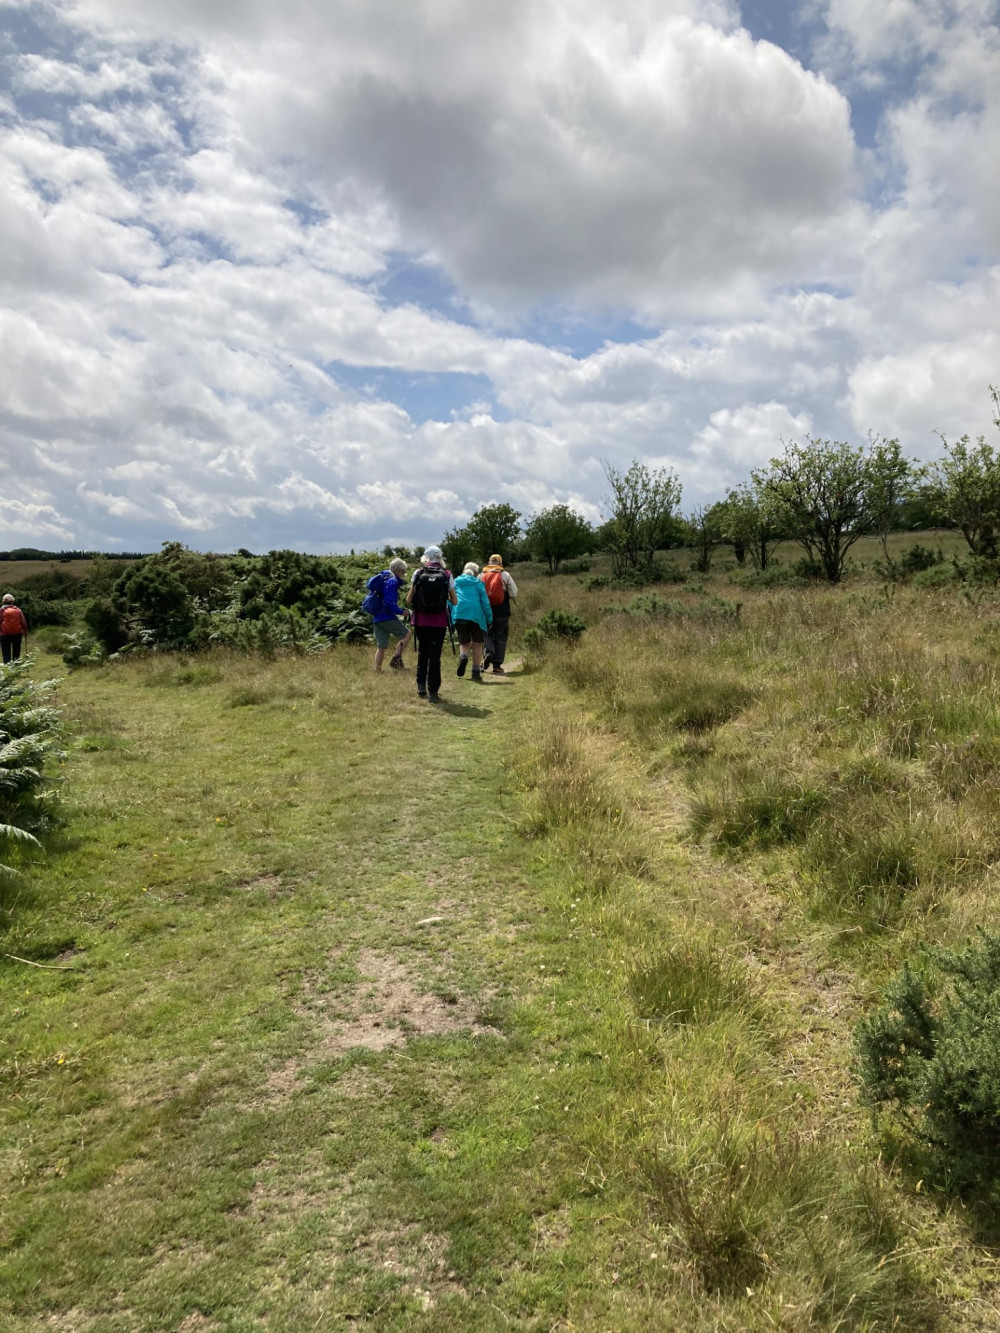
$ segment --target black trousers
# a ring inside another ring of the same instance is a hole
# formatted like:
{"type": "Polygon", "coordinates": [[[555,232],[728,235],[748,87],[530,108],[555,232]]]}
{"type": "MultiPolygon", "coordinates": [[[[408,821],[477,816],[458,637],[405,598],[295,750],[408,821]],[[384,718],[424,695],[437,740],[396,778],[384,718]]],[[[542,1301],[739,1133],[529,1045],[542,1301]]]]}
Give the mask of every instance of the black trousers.
{"type": "Polygon", "coordinates": [[[0,648],[3,664],[8,664],[13,660],[18,660],[21,654],[22,634],[0,635],[0,648]]]}
{"type": "Polygon", "coordinates": [[[447,632],[446,628],[416,627],[415,632],[417,648],[416,684],[418,692],[438,693],[441,683],[441,656],[445,637],[447,632]]]}
{"type": "Polygon", "coordinates": [[[502,666],[505,657],[510,626],[510,617],[495,617],[485,639],[485,652],[492,660],[492,665],[502,666]]]}

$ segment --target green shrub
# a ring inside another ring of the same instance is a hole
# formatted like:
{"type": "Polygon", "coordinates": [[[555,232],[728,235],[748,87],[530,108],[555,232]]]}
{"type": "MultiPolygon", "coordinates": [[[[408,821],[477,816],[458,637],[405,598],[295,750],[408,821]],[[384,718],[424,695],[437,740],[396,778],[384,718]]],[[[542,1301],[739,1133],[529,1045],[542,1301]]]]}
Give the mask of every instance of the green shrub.
{"type": "MultiPolygon", "coordinates": [[[[0,668],[0,842],[15,850],[19,846],[37,844],[37,834],[51,827],[54,821],[53,794],[46,786],[45,767],[50,760],[63,757],[57,746],[58,714],[47,702],[52,682],[36,683],[29,678],[30,658],[0,668]]],[[[0,873],[11,874],[14,866],[0,864],[0,873]]]]}
{"type": "Polygon", "coordinates": [[[961,576],[957,567],[952,563],[938,563],[915,572],[913,580],[914,586],[919,588],[938,589],[949,587],[960,581],[961,576]]]}
{"type": "Polygon", "coordinates": [[[572,612],[560,609],[551,609],[543,614],[535,625],[525,632],[523,640],[526,647],[536,650],[542,649],[548,640],[558,638],[576,641],[586,629],[586,624],[581,617],[572,612]]]}
{"type": "Polygon", "coordinates": [[[919,543],[916,543],[901,554],[899,562],[902,571],[907,574],[915,574],[931,568],[944,562],[943,552],[939,548],[936,552],[930,548],[925,547],[919,543]]]}
{"type": "Polygon", "coordinates": [[[855,1035],[856,1069],[865,1099],[875,1107],[888,1107],[905,1129],[933,1151],[948,1178],[959,1184],[995,1187],[1000,1181],[1000,935],[983,931],[959,950],[934,949],[919,969],[906,965],[887,987],[879,1006],[858,1024],[855,1035]]]}
{"type": "Polygon", "coordinates": [[[106,660],[107,652],[103,645],[91,633],[62,635],[57,649],[61,654],[63,662],[71,669],[100,665],[106,660]]]}
{"type": "Polygon", "coordinates": [[[781,566],[771,566],[764,570],[734,573],[729,580],[740,588],[762,590],[778,587],[804,587],[808,581],[793,569],[781,566]]]}

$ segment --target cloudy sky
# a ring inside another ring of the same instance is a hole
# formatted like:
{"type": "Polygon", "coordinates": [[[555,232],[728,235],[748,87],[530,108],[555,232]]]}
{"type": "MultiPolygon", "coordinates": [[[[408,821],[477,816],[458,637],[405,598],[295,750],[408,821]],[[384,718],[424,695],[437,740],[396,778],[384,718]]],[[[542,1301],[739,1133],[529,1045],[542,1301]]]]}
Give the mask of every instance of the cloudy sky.
{"type": "Polygon", "coordinates": [[[936,431],[993,435],[987,384],[1000,382],[1000,41],[996,0],[615,0],[184,0],[0,0],[0,545],[150,549],[171,538],[205,549],[293,547],[316,551],[438,537],[482,503],[505,499],[524,512],[565,501],[596,519],[605,488],[600,460],[670,465],[684,482],[683,508],[715,498],[778,450],[781,438],[899,436],[912,457],[937,453],[936,431]]]}

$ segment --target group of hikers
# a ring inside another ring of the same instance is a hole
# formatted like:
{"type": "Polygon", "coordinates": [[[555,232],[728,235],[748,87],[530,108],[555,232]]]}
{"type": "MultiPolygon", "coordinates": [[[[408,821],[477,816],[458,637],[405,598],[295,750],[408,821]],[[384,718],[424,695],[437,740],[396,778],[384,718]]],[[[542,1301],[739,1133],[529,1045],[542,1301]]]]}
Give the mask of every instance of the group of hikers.
{"type": "Polygon", "coordinates": [[[380,673],[391,641],[396,643],[388,665],[393,669],[404,670],[403,653],[413,635],[417,648],[416,682],[418,698],[438,703],[441,683],[441,656],[446,635],[451,628],[459,641],[458,677],[465,676],[471,655],[471,680],[482,683],[484,670],[503,676],[512,602],[519,592],[499,553],[491,555],[485,567],[469,561],[457,578],[445,566],[442,551],[436,545],[424,549],[419,567],[412,575],[405,597],[406,609],[399,607],[398,596],[409,568],[402,559],[393,559],[386,569],[370,578],[363,608],[372,615],[375,644],[375,671],[380,673]]]}
{"type": "Polygon", "coordinates": [[[0,603],[0,650],[4,666],[18,660],[21,654],[22,644],[28,633],[28,625],[24,614],[16,604],[13,594],[9,593],[4,594],[0,603]]]}

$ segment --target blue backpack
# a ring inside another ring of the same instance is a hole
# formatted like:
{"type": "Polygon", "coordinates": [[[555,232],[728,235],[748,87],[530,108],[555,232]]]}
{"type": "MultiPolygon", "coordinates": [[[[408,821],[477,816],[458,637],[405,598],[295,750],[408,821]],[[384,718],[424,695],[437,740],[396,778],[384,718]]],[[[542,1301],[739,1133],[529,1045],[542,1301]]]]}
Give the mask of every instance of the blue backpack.
{"type": "Polygon", "coordinates": [[[368,592],[361,605],[362,611],[373,616],[382,613],[384,609],[383,593],[385,585],[386,570],[373,576],[368,580],[366,585],[368,592]]]}

